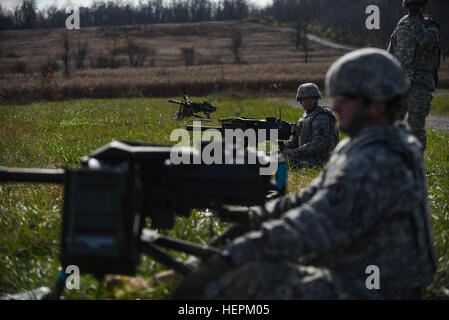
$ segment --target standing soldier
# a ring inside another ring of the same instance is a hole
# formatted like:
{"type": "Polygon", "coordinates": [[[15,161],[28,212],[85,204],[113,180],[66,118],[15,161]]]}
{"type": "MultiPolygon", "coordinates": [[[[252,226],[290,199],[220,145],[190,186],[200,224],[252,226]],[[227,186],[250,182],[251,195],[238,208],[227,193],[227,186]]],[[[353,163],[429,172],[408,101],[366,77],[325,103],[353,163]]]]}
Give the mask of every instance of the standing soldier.
{"type": "Polygon", "coordinates": [[[440,26],[434,19],[423,15],[427,0],[403,0],[403,7],[407,9],[409,13],[401,19],[392,35],[390,43],[387,51],[398,58],[406,72],[411,83],[411,87],[404,98],[403,108],[399,118],[403,120],[408,110],[408,116],[407,121],[414,135],[419,139],[422,144],[422,149],[425,150],[426,143],[425,120],[430,110],[430,105],[432,98],[432,93],[438,84],[438,78],[437,71],[440,61],[440,26]]]}
{"type": "Polygon", "coordinates": [[[303,166],[323,166],[328,159],[330,155],[339,141],[339,137],[336,117],[328,108],[318,105],[318,100],[323,98],[321,93],[316,85],[312,83],[306,83],[299,86],[297,92],[296,99],[302,106],[306,112],[299,118],[296,133],[285,147],[282,148],[282,152],[288,156],[291,168],[300,168],[303,166]]]}
{"type": "Polygon", "coordinates": [[[288,195],[251,210],[252,230],[225,245],[218,254],[207,261],[196,271],[189,275],[173,294],[172,298],[285,299],[412,299],[422,297],[423,291],[432,280],[436,269],[432,222],[428,204],[421,146],[417,139],[401,127],[394,125],[402,96],[410,86],[398,60],[384,50],[371,48],[354,51],[337,60],[330,68],[326,76],[326,88],[333,100],[332,107],[339,116],[339,129],[350,135],[338,145],[321,174],[306,188],[294,194],[288,195]]]}

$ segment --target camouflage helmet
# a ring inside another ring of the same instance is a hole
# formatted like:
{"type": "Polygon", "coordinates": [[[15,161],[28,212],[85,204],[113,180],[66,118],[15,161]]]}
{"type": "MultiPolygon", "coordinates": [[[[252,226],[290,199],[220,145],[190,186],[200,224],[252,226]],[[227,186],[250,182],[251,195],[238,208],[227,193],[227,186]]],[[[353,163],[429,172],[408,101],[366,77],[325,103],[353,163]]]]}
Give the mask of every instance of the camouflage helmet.
{"type": "Polygon", "coordinates": [[[329,96],[337,96],[347,94],[360,94],[374,101],[385,101],[397,96],[402,95],[409,89],[409,81],[404,72],[399,61],[385,50],[373,48],[364,48],[349,53],[340,58],[332,64],[327,73],[326,78],[326,90],[329,96]]]}
{"type": "Polygon", "coordinates": [[[306,83],[301,85],[300,85],[297,90],[296,100],[298,101],[303,98],[310,97],[315,97],[319,99],[323,99],[321,93],[319,89],[315,84],[311,83],[306,83]]]}
{"type": "Polygon", "coordinates": [[[426,5],[428,4],[428,0],[403,0],[402,5],[405,9],[407,5],[414,2],[422,3],[422,4],[426,5]]]}

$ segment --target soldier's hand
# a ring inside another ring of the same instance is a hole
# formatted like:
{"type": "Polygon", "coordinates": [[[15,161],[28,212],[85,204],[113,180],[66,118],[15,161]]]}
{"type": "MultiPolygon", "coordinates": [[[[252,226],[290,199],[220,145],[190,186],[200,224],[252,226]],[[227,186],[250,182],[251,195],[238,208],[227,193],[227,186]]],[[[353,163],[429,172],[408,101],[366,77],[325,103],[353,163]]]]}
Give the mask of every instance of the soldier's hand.
{"type": "Polygon", "coordinates": [[[188,275],[169,298],[172,299],[200,299],[204,298],[204,288],[210,283],[216,280],[225,273],[233,268],[234,266],[228,258],[221,254],[217,254],[205,262],[195,271],[188,275]]]}

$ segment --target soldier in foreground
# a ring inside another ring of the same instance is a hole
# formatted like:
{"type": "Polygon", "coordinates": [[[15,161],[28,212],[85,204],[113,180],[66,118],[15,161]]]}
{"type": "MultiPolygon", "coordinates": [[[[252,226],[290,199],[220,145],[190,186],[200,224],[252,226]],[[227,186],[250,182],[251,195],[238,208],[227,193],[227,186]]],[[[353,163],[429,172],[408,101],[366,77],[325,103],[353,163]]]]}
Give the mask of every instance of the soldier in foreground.
{"type": "Polygon", "coordinates": [[[333,100],[333,109],[339,114],[339,128],[350,136],[339,144],[321,174],[305,189],[252,209],[252,230],[224,246],[221,252],[201,265],[199,269],[187,277],[171,297],[177,299],[207,298],[218,299],[406,299],[421,297],[427,285],[431,283],[436,269],[432,222],[428,204],[421,146],[415,137],[394,123],[400,108],[401,96],[407,91],[409,84],[399,62],[383,49],[361,49],[348,54],[336,61],[329,69],[326,78],[326,88],[333,100]],[[377,282],[372,283],[366,271],[378,269],[377,282]]]}
{"type": "Polygon", "coordinates": [[[410,88],[404,99],[403,108],[399,116],[403,120],[408,110],[408,116],[407,121],[414,135],[418,138],[422,145],[422,149],[425,150],[426,143],[425,120],[429,113],[432,96],[431,92],[434,91],[438,84],[438,77],[437,72],[440,62],[440,26],[434,19],[423,15],[427,0],[403,0],[403,7],[408,10],[408,15],[404,16],[399,22],[392,35],[388,50],[392,54],[400,61],[406,72],[411,83],[410,88]]]}
{"type": "Polygon", "coordinates": [[[296,100],[301,104],[305,111],[298,121],[296,134],[292,138],[288,144],[282,149],[282,153],[287,154],[291,168],[300,168],[304,166],[323,166],[339,141],[339,136],[337,128],[335,115],[328,109],[322,106],[318,105],[318,100],[323,98],[321,93],[316,85],[312,83],[307,83],[299,86],[297,91],[296,100]]]}

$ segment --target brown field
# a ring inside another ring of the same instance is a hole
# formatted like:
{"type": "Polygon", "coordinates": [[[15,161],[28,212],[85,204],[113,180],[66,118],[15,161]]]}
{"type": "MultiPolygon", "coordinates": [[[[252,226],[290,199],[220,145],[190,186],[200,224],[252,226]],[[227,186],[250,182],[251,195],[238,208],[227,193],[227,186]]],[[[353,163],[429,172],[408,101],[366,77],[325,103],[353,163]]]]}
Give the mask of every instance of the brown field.
{"type": "MultiPolygon", "coordinates": [[[[181,95],[181,87],[185,86],[191,95],[205,95],[226,90],[234,90],[257,93],[279,93],[294,91],[298,83],[308,81],[317,82],[322,88],[325,72],[332,62],[345,52],[329,48],[310,42],[310,63],[304,63],[304,52],[296,49],[290,41],[290,30],[256,24],[232,22],[208,22],[204,23],[81,28],[80,30],[50,29],[10,31],[0,31],[0,103],[8,103],[27,102],[39,100],[57,100],[90,97],[97,98],[129,97],[134,96],[160,97],[181,95]],[[84,70],[75,70],[72,59],[70,78],[65,78],[62,71],[63,37],[68,32],[72,50],[78,41],[87,41],[89,47],[84,70]],[[147,58],[143,66],[138,68],[130,67],[126,50],[125,33],[129,36],[133,43],[141,47],[154,48],[156,54],[147,58]],[[105,69],[91,68],[91,63],[101,54],[107,56],[115,42],[117,51],[116,59],[122,66],[116,69],[105,69]],[[237,29],[241,30],[243,41],[241,55],[243,64],[234,64],[234,57],[230,49],[231,35],[237,29]],[[180,48],[193,46],[195,50],[194,66],[185,67],[180,48]],[[40,71],[48,59],[56,61],[59,69],[51,74],[44,74],[40,71]]],[[[449,87],[449,60],[442,63],[440,74],[440,87],[449,87]]]]}

